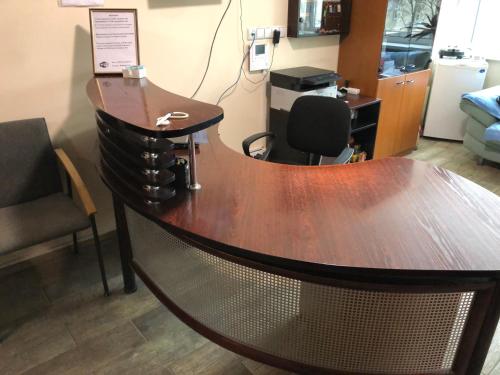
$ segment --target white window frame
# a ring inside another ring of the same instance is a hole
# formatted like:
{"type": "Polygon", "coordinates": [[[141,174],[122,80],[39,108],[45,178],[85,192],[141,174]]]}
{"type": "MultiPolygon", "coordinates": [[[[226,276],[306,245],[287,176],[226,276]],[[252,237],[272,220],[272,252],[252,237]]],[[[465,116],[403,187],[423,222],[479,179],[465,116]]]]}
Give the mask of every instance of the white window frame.
{"type": "Polygon", "coordinates": [[[487,59],[496,60],[500,60],[500,0],[480,0],[478,8],[474,30],[471,39],[471,44],[474,55],[478,55],[487,59]]]}

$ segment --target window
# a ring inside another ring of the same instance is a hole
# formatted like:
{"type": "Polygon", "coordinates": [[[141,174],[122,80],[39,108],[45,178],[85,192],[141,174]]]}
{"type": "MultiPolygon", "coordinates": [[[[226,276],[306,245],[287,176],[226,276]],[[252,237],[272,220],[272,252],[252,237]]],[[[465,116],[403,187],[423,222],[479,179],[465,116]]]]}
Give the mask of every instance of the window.
{"type": "Polygon", "coordinates": [[[500,14],[500,0],[480,0],[476,23],[472,39],[472,46],[474,55],[479,55],[487,58],[500,60],[500,38],[499,40],[500,28],[499,18],[500,14]]]}
{"type": "Polygon", "coordinates": [[[463,49],[471,49],[473,56],[479,56],[487,58],[500,60],[500,42],[499,38],[500,26],[499,18],[500,14],[500,0],[443,0],[438,25],[434,48],[434,59],[437,58],[439,49],[446,48],[450,46],[456,46],[463,49]]]}

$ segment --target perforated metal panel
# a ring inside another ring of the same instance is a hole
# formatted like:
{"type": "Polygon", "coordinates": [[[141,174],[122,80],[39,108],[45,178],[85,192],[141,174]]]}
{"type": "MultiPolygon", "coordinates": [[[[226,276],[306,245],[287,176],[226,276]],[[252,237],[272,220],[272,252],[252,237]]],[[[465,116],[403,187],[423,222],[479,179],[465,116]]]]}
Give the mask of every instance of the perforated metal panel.
{"type": "Polygon", "coordinates": [[[279,357],[313,366],[358,373],[389,374],[441,373],[451,369],[456,352],[475,293],[396,293],[349,289],[311,283],[277,275],[240,265],[211,255],[180,240],[155,224],[127,208],[127,217],[135,260],[150,277],[177,306],[204,325],[222,335],[247,346],[279,357]]]}

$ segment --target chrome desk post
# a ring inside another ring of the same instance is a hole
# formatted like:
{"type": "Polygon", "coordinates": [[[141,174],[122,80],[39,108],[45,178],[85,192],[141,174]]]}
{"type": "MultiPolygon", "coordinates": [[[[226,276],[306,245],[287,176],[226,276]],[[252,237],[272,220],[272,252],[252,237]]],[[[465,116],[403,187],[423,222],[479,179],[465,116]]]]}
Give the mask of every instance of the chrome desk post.
{"type": "Polygon", "coordinates": [[[196,161],[196,150],[194,138],[193,134],[189,134],[188,139],[189,162],[190,178],[189,190],[200,190],[201,186],[198,182],[197,178],[196,161]]]}

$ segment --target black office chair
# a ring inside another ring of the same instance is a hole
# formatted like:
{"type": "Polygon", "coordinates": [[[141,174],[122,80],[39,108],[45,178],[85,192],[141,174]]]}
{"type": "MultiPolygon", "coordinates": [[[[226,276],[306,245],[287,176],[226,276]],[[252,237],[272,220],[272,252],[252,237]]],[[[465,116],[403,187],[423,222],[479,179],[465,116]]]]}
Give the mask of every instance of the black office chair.
{"type": "MultiPolygon", "coordinates": [[[[347,104],[342,100],[329,97],[313,96],[302,96],[295,101],[291,109],[287,125],[287,142],[291,147],[309,154],[309,165],[322,164],[348,164],[353,154],[354,150],[348,146],[351,130],[351,113],[347,104]],[[333,162],[326,162],[324,157],[335,158],[333,162]]],[[[261,138],[268,138],[268,143],[264,153],[255,155],[254,158],[267,161],[271,152],[275,135],[271,132],[263,132],[251,136],[245,139],[242,144],[245,155],[250,156],[250,145],[261,138]]]]}

